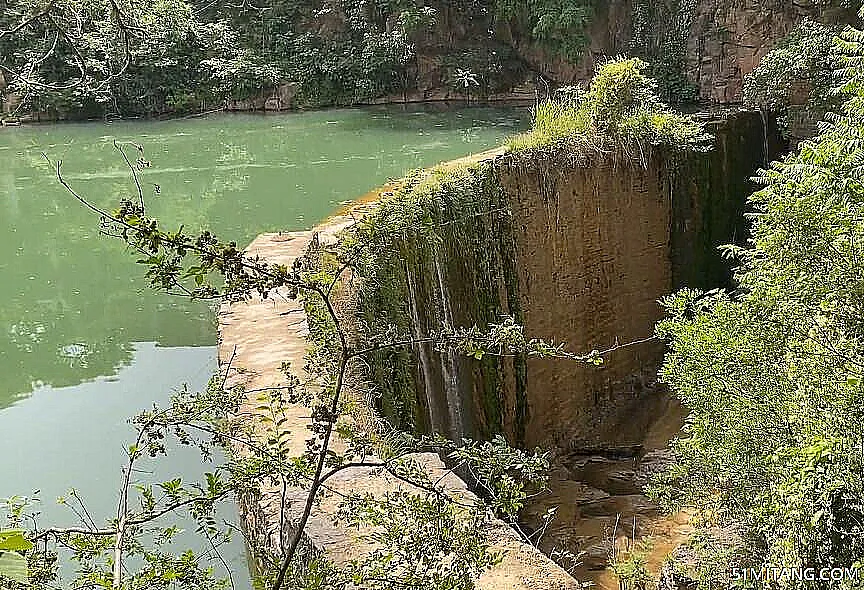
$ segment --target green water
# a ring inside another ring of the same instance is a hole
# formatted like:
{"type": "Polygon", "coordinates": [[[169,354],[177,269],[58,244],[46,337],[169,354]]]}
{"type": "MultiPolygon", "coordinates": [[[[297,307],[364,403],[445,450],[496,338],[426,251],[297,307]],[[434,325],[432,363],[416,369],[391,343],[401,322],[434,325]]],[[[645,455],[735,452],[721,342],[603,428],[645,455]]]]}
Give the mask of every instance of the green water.
{"type": "MultiPolygon", "coordinates": [[[[135,194],[124,163],[113,147],[113,139],[141,143],[152,166],[141,175],[152,213],[193,230],[206,227],[243,245],[263,231],[304,229],[325,217],[342,203],[412,169],[493,147],[528,124],[526,109],[403,110],[396,107],[268,116],[237,115],[178,121],[56,125],[0,130],[0,375],[0,442],[16,451],[0,453],[0,497],[41,490],[46,516],[63,520],[69,518],[50,502],[73,485],[92,501],[90,509],[101,516],[111,514],[124,446],[131,433],[125,418],[167,396],[184,381],[195,387],[204,384],[215,367],[215,323],[209,307],[149,292],[131,255],[118,242],[98,236],[98,222],[59,185],[41,154],[63,162],[64,175],[77,191],[102,206],[113,207],[120,197],[135,194]]],[[[167,469],[197,474],[201,469],[194,456],[180,455],[167,469]]]]}
{"type": "Polygon", "coordinates": [[[98,237],[97,220],[60,187],[40,153],[62,160],[64,175],[76,190],[101,205],[111,208],[121,196],[133,194],[126,167],[112,146],[112,139],[140,142],[152,167],[141,176],[152,213],[192,229],[207,227],[244,245],[261,231],[305,229],[328,215],[339,205],[410,169],[492,147],[523,123],[518,112],[477,109],[453,112],[404,112],[382,109],[331,111],[273,117],[231,116],[189,121],[65,125],[2,130],[0,134],[0,373],[0,406],[7,406],[41,386],[65,387],[112,373],[132,360],[133,342],[156,342],[163,346],[201,346],[215,343],[212,316],[206,308],[148,292],[131,255],[125,255],[119,243],[98,237]]]}

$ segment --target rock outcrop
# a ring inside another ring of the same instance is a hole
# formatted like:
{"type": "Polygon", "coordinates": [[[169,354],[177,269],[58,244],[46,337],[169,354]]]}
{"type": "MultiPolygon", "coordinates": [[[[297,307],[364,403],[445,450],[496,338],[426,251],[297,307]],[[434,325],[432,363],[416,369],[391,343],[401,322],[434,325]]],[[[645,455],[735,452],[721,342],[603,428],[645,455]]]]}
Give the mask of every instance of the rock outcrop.
{"type": "Polygon", "coordinates": [[[573,158],[551,152],[538,156],[500,155],[442,188],[428,207],[428,228],[398,236],[381,252],[375,268],[386,267],[388,275],[371,278],[358,292],[360,314],[368,321],[397,326],[421,340],[444,326],[484,328],[508,315],[525,327],[527,336],[565,343],[578,353],[627,345],[609,353],[603,367],[569,361],[514,356],[476,360],[437,350],[430,344],[419,343],[408,353],[381,355],[373,359],[370,377],[381,394],[382,411],[401,426],[435,431],[454,438],[484,438],[501,431],[515,444],[570,449],[598,443],[613,444],[640,443],[666,399],[654,382],[663,353],[662,343],[650,339],[661,312],[657,299],[683,285],[711,288],[727,283],[730,274],[716,247],[746,238],[741,224],[747,197],[752,190],[748,178],[766,161],[762,122],[757,113],[736,113],[708,124],[716,136],[715,149],[708,153],[676,154],[658,151],[643,161],[596,156],[573,158]]]}
{"type": "Polygon", "coordinates": [[[599,62],[620,54],[639,56],[654,64],[662,85],[691,84],[693,89],[667,88],[674,98],[694,98],[706,105],[727,105],[741,103],[744,78],[758,65],[763,56],[806,18],[828,23],[858,24],[855,10],[812,1],[789,2],[781,0],[664,0],[657,2],[642,0],[612,0],[600,4],[587,31],[587,43],[583,59],[576,65],[538,49],[535,45],[506,31],[501,33],[514,46],[532,69],[559,84],[589,80],[599,62]]]}
{"type": "MultiPolygon", "coordinates": [[[[255,416],[259,392],[285,386],[286,379],[281,367],[284,362],[289,362],[295,376],[305,381],[309,378],[300,368],[305,364],[308,328],[302,303],[278,293],[271,293],[267,300],[256,296],[247,302],[224,305],[219,312],[219,365],[228,371],[226,386],[243,385],[249,393],[249,399],[240,412],[245,416],[255,416]]],[[[372,551],[373,545],[360,531],[336,517],[343,498],[350,494],[372,494],[379,497],[397,490],[411,491],[412,487],[377,469],[357,468],[343,471],[330,478],[304,529],[302,555],[308,558],[323,554],[334,563],[341,564],[372,551]]],[[[582,586],[551,560],[520,538],[517,533],[501,521],[493,520],[486,529],[478,532],[488,538],[491,550],[498,553],[502,559],[481,575],[477,582],[478,590],[578,590],[582,586]]],[[[245,533],[257,547],[265,548],[275,555],[280,555],[286,538],[295,530],[305,503],[306,489],[290,488],[284,493],[280,486],[262,482],[259,488],[240,497],[240,509],[245,533]]],[[[257,255],[271,263],[291,266],[296,258],[304,255],[311,243],[329,239],[363,213],[356,209],[351,215],[337,216],[312,231],[261,235],[246,249],[250,256],[257,255]]],[[[269,427],[292,433],[289,456],[299,456],[304,452],[307,427],[311,423],[310,410],[302,405],[286,403],[283,408],[284,421],[271,427],[254,421],[251,425],[266,439],[269,427]]],[[[442,484],[462,502],[471,502],[473,496],[463,481],[446,468],[437,455],[427,453],[413,456],[433,480],[442,484]]]]}

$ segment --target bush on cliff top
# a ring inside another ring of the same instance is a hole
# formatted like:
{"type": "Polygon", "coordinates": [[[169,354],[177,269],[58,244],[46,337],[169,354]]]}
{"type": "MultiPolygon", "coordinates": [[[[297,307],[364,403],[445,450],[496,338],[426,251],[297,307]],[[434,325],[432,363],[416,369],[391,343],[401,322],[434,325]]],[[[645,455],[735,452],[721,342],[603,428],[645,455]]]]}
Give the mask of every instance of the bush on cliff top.
{"type": "Polygon", "coordinates": [[[560,94],[558,98],[539,105],[536,110],[534,125],[531,131],[510,139],[507,145],[513,151],[530,150],[563,143],[604,152],[613,147],[623,148],[628,152],[636,147],[643,156],[645,147],[663,145],[679,149],[696,150],[708,149],[707,141],[710,137],[699,124],[690,117],[677,113],[664,104],[659,97],[656,81],[643,74],[647,64],[641,60],[618,58],[607,62],[599,67],[587,91],[576,88],[560,94]]]}

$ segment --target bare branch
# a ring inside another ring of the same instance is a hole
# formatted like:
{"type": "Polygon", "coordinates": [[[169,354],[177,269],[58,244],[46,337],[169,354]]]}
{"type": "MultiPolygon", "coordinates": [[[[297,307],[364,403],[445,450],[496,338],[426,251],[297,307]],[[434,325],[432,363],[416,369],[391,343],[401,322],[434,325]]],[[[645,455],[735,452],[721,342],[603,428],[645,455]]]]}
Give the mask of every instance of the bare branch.
{"type": "Polygon", "coordinates": [[[41,18],[49,14],[57,0],[49,0],[49,1],[44,8],[22,22],[14,28],[7,30],[0,30],[0,39],[1,39],[8,35],[14,35],[41,18]]]}

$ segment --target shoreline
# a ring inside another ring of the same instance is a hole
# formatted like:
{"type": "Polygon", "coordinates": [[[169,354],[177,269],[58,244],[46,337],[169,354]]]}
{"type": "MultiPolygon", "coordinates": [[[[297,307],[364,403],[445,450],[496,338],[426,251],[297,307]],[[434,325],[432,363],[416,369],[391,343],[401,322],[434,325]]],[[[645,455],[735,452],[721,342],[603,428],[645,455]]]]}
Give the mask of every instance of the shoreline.
{"type": "Polygon", "coordinates": [[[232,108],[228,105],[219,108],[185,114],[171,114],[151,116],[104,118],[43,118],[33,119],[35,115],[29,114],[18,117],[10,117],[6,114],[0,112],[0,129],[7,127],[34,127],[46,125],[98,123],[109,124],[127,122],[162,122],[179,121],[204,118],[214,115],[243,115],[270,116],[346,110],[359,110],[377,107],[420,106],[437,106],[444,110],[452,110],[477,108],[528,107],[535,104],[535,97],[515,94],[511,96],[492,97],[481,100],[464,101],[457,98],[435,98],[411,100],[390,100],[354,103],[349,105],[336,105],[306,108],[281,108],[277,109],[257,108],[232,108]]]}

